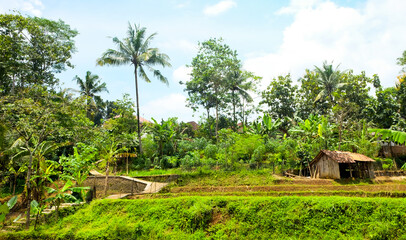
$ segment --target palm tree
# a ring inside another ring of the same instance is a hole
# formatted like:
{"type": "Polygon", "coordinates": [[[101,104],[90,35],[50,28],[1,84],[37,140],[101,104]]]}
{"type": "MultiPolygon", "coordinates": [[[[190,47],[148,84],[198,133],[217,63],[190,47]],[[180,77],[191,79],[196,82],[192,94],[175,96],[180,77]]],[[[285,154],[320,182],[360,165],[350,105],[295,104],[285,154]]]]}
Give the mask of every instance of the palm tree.
{"type": "Polygon", "coordinates": [[[154,76],[164,83],[168,85],[168,81],[166,77],[163,76],[159,70],[152,68],[156,65],[160,65],[163,67],[171,67],[170,60],[166,54],[160,52],[158,48],[151,48],[150,44],[157,33],[154,33],[148,36],[146,34],[146,28],[134,25],[134,29],[130,23],[127,32],[127,37],[120,41],[116,36],[111,40],[117,45],[117,50],[109,49],[103,53],[101,58],[97,59],[97,64],[101,66],[106,65],[111,65],[116,66],[129,64],[134,66],[134,70],[136,93],[137,116],[139,147],[139,154],[142,150],[140,122],[138,85],[138,75],[147,82],[151,82],[145,71],[146,69],[152,72],[154,76]]]}
{"type": "Polygon", "coordinates": [[[331,102],[335,102],[332,94],[336,89],[340,88],[346,84],[344,83],[340,83],[341,72],[337,70],[339,66],[337,66],[334,70],[332,64],[327,64],[326,60],[323,64],[323,66],[321,70],[319,67],[315,66],[315,70],[318,75],[318,83],[322,90],[321,91],[316,98],[314,102],[316,102],[327,96],[329,97],[331,102]]]}
{"type": "MultiPolygon", "coordinates": [[[[247,82],[247,79],[253,77],[251,73],[247,72],[243,72],[239,70],[235,71],[230,72],[228,77],[229,79],[229,88],[231,92],[231,97],[233,116],[233,120],[236,128],[237,126],[236,111],[236,107],[240,99],[244,100],[248,102],[252,102],[253,100],[251,96],[249,95],[248,90],[252,90],[253,86],[253,82],[251,81],[247,82]]],[[[242,122],[244,125],[244,118],[242,122]]]]}
{"type": "Polygon", "coordinates": [[[101,83],[100,79],[98,75],[94,75],[89,71],[88,70],[85,77],[85,81],[76,75],[74,78],[79,86],[80,90],[78,91],[82,96],[86,96],[87,98],[87,112],[88,118],[91,118],[90,113],[90,105],[95,103],[96,106],[100,106],[103,102],[100,96],[96,95],[97,94],[103,92],[103,91],[108,92],[107,88],[106,87],[106,83],[101,83]]]}

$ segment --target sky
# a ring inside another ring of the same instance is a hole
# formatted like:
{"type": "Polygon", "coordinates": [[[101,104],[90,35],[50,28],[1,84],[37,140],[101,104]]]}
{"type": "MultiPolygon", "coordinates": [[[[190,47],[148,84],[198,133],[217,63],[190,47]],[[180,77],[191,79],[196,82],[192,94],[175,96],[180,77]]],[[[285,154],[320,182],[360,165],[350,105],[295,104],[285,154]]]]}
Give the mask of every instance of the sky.
{"type": "Polygon", "coordinates": [[[63,88],[79,88],[72,79],[77,75],[83,79],[87,70],[98,75],[107,85],[109,93],[100,94],[104,100],[119,100],[126,92],[135,100],[135,90],[133,70],[131,65],[116,67],[96,66],[96,60],[105,50],[115,47],[110,37],[125,38],[129,22],[147,28],[147,34],[158,33],[151,45],[170,56],[172,67],[160,70],[169,80],[168,86],[155,79],[150,83],[139,80],[140,106],[140,115],[147,119],[153,118],[157,120],[177,117],[182,121],[199,121],[202,112],[193,113],[191,109],[186,107],[187,95],[179,81],[188,81],[190,70],[187,66],[198,52],[198,43],[214,37],[223,38],[225,43],[237,52],[244,69],[262,77],[261,88],[265,89],[272,79],[289,73],[295,81],[305,74],[305,69],[314,69],[314,66],[321,66],[324,61],[332,62],[342,70],[352,69],[357,74],[364,70],[367,76],[378,74],[384,87],[394,86],[401,67],[396,64],[396,60],[406,49],[405,18],[406,1],[402,0],[292,0],[288,1],[264,0],[243,1],[239,0],[208,0],[204,1],[180,0],[158,0],[154,1],[124,0],[107,1],[103,0],[0,0],[0,13],[10,13],[10,10],[17,10],[24,15],[37,16],[55,20],[61,19],[79,32],[75,40],[77,50],[72,59],[75,67],[58,75],[63,88]]]}

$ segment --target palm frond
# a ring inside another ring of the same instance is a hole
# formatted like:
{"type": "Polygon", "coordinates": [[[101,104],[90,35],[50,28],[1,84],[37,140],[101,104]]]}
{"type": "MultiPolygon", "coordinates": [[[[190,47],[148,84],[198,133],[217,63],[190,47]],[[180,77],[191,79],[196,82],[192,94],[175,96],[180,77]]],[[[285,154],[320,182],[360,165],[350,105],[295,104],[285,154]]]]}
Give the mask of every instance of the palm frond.
{"type": "Polygon", "coordinates": [[[150,83],[151,81],[145,72],[142,66],[139,66],[138,69],[139,76],[147,82],[150,83]]]}
{"type": "Polygon", "coordinates": [[[150,35],[149,35],[145,40],[143,44],[141,45],[140,50],[142,52],[146,52],[149,48],[150,43],[154,38],[157,34],[158,33],[154,33],[150,35]]]}
{"type": "Polygon", "coordinates": [[[320,92],[317,96],[314,101],[314,103],[318,101],[323,98],[326,94],[326,92],[324,89],[321,91],[320,92]]]}
{"type": "Polygon", "coordinates": [[[132,49],[127,46],[132,46],[126,42],[127,39],[124,39],[125,42],[123,42],[116,37],[115,37],[112,39],[115,44],[117,45],[118,51],[116,51],[126,55],[131,55],[132,53],[132,49]]]}
{"type": "Polygon", "coordinates": [[[103,66],[106,65],[113,65],[117,66],[126,64],[131,63],[131,61],[130,57],[118,51],[112,49],[108,49],[102,56],[101,58],[97,59],[97,65],[103,66]]]}

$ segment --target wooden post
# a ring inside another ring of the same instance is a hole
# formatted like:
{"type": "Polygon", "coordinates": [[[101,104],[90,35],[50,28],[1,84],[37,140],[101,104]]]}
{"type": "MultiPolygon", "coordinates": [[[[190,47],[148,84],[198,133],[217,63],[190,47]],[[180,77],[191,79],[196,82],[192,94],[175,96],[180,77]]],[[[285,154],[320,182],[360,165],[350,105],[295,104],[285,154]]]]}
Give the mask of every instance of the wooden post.
{"type": "Polygon", "coordinates": [[[352,174],[351,164],[349,162],[349,167],[350,175],[351,179],[353,177],[352,174]]]}

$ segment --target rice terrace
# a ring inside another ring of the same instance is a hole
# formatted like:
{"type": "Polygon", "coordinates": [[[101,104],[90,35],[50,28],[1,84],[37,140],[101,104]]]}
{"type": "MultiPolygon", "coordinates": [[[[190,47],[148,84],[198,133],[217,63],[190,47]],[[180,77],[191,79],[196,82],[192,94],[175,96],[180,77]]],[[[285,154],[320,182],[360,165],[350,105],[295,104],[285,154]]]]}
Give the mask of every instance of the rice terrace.
{"type": "Polygon", "coordinates": [[[405,0],[379,1],[372,0],[270,1],[213,0],[209,1],[100,1],[0,0],[0,239],[406,239],[406,46],[406,35],[398,31],[404,28],[405,0]]]}

